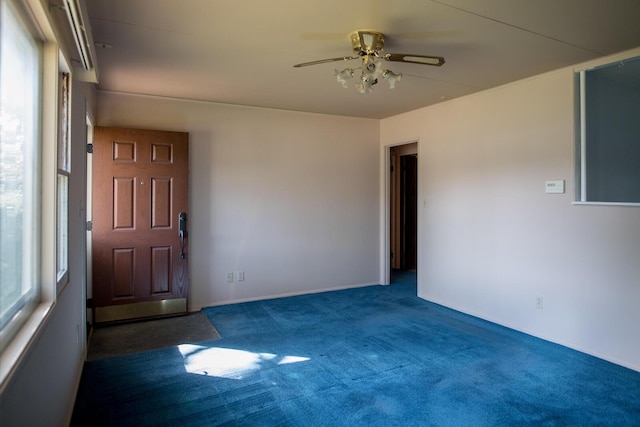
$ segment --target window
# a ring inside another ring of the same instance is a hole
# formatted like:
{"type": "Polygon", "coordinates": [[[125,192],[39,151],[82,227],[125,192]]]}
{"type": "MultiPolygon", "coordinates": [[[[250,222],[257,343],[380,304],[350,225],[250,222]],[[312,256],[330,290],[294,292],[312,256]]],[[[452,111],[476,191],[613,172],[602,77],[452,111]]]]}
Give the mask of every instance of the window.
{"type": "Polygon", "coordinates": [[[59,124],[57,170],[57,248],[56,252],[57,276],[57,286],[59,290],[68,282],[68,230],[69,226],[68,219],[68,204],[70,161],[70,77],[69,73],[60,73],[59,94],[60,94],[59,117],[59,124]]]}
{"type": "Polygon", "coordinates": [[[579,158],[577,162],[579,169],[578,177],[579,187],[578,201],[585,202],[616,204],[640,204],[640,115],[640,56],[620,60],[580,71],[580,139],[578,148],[579,158]]]}
{"type": "Polygon", "coordinates": [[[40,231],[40,132],[40,110],[42,58],[42,44],[36,40],[16,7],[7,1],[2,1],[0,11],[0,198],[0,349],[5,347],[10,339],[25,321],[39,301],[40,231]]]}

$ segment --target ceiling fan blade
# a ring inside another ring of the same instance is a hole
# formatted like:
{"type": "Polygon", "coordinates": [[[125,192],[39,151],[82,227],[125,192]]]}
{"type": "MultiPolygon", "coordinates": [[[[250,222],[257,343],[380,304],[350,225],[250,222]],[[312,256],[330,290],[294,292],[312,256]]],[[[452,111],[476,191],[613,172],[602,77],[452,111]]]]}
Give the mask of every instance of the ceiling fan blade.
{"type": "Polygon", "coordinates": [[[398,62],[413,63],[425,65],[440,66],[444,64],[446,60],[442,57],[436,56],[432,56],[409,54],[404,54],[388,53],[384,55],[384,59],[388,61],[398,62]]]}
{"type": "Polygon", "coordinates": [[[358,56],[354,56],[352,57],[342,57],[326,59],[308,62],[293,65],[293,67],[301,67],[320,64],[325,63],[341,61],[346,61],[361,58],[358,56]]]}

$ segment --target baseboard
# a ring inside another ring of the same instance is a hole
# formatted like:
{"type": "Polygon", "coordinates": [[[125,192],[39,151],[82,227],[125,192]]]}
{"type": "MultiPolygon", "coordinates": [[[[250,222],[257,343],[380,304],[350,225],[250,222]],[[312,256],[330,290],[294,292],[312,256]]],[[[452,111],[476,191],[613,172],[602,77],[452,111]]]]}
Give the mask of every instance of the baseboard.
{"type": "Polygon", "coordinates": [[[577,345],[562,340],[552,339],[550,337],[527,330],[516,327],[511,324],[499,321],[490,317],[480,315],[474,312],[469,311],[453,305],[447,304],[436,299],[432,299],[419,295],[418,295],[421,299],[464,314],[475,317],[482,320],[496,324],[521,333],[549,342],[586,354],[597,358],[635,371],[640,372],[640,367],[631,363],[604,355],[593,351],[587,350],[577,345]]]}
{"type": "Polygon", "coordinates": [[[67,421],[65,425],[70,425],[72,418],[76,400],[79,389],[83,371],[85,361],[87,357],[88,344],[84,346],[83,354],[79,361],[79,365],[76,370],[76,376],[73,389],[72,397],[67,413],[66,419],[67,421]]]}
{"type": "Polygon", "coordinates": [[[195,305],[189,305],[188,311],[193,312],[199,311],[204,308],[249,302],[281,298],[304,295],[343,290],[352,289],[370,286],[380,285],[379,281],[378,282],[365,283],[361,284],[318,289],[270,295],[249,298],[228,300],[195,305]]]}

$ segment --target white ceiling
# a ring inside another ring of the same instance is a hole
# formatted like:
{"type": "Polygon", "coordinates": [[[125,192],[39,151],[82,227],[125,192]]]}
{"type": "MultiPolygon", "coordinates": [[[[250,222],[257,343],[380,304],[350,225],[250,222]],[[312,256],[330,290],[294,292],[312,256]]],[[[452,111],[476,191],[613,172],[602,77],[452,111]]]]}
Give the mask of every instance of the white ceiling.
{"type": "Polygon", "coordinates": [[[99,89],[104,90],[360,117],[383,118],[440,102],[442,97],[454,98],[544,72],[640,46],[640,0],[321,0],[86,0],[94,42],[109,44],[110,48],[96,48],[99,76],[99,89]],[[444,56],[447,63],[440,67],[400,63],[385,63],[386,68],[405,74],[394,90],[382,81],[371,94],[360,94],[352,87],[346,89],[337,83],[333,71],[347,66],[343,61],[293,69],[295,63],[352,55],[348,34],[357,29],[374,29],[386,35],[385,52],[444,56]]]}

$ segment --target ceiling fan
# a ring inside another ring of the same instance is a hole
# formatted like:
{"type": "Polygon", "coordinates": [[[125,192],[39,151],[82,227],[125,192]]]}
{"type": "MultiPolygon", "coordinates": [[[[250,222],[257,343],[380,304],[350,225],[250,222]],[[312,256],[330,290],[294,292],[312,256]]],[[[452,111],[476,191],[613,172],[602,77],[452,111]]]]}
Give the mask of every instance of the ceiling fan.
{"type": "Polygon", "coordinates": [[[351,79],[357,70],[361,71],[359,82],[355,88],[362,93],[372,92],[372,86],[377,83],[380,77],[388,81],[391,89],[395,88],[395,84],[403,77],[401,73],[395,73],[386,69],[382,69],[382,60],[394,62],[400,62],[436,66],[442,66],[445,62],[444,57],[412,54],[384,53],[384,34],[376,31],[366,30],[358,30],[349,34],[354,55],[313,61],[294,65],[296,68],[332,62],[361,59],[363,64],[358,68],[346,68],[341,71],[335,70],[334,74],[344,87],[348,87],[347,80],[351,79]]]}

